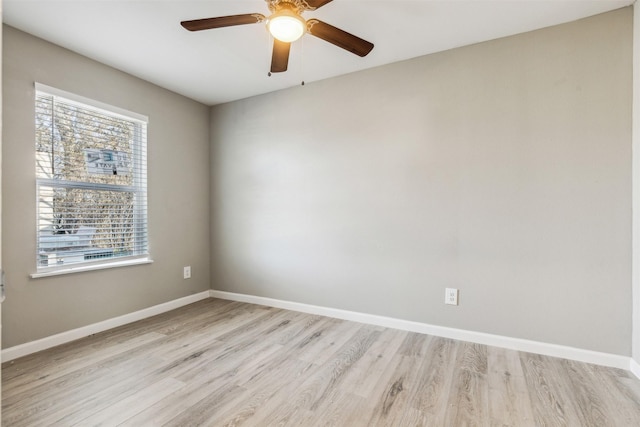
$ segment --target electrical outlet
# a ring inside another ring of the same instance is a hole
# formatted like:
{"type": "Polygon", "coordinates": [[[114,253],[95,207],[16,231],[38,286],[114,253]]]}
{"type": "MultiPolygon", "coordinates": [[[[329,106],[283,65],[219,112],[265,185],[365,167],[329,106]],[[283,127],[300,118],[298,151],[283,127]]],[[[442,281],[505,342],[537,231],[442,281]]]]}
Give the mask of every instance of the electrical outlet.
{"type": "Polygon", "coordinates": [[[191,277],[191,267],[189,266],[185,266],[183,270],[183,278],[186,279],[190,279],[191,277]]]}
{"type": "Polygon", "coordinates": [[[459,292],[458,289],[450,288],[446,288],[445,297],[445,304],[452,305],[458,305],[458,296],[459,292]]]}

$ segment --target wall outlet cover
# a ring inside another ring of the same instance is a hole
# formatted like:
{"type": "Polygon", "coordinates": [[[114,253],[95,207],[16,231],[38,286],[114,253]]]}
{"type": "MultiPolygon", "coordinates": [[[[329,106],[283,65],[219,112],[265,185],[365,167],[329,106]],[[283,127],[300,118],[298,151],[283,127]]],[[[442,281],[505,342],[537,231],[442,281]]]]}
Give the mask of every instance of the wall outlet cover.
{"type": "Polygon", "coordinates": [[[454,288],[446,288],[445,295],[445,304],[452,305],[458,305],[458,300],[459,290],[454,288]]]}

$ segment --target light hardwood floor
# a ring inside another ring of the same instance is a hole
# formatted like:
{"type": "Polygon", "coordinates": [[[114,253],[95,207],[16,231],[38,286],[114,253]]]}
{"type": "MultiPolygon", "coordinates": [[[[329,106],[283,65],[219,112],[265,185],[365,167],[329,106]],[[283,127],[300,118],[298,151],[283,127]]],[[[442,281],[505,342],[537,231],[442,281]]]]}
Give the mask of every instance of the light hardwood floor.
{"type": "Polygon", "coordinates": [[[318,426],[640,426],[640,381],[625,371],[559,359],[243,303],[210,299],[2,365],[2,413],[4,426],[265,426],[275,425],[318,426]]]}

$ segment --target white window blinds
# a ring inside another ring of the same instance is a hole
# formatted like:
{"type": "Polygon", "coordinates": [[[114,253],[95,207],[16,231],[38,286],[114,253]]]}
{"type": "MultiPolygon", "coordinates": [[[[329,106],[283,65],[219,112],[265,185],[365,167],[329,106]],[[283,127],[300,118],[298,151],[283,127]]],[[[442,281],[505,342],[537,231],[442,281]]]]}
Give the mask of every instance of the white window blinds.
{"type": "Polygon", "coordinates": [[[37,84],[35,104],[37,209],[37,269],[53,269],[79,263],[104,263],[123,258],[142,258],[148,256],[147,218],[146,135],[147,122],[145,117],[69,94],[37,84]]]}

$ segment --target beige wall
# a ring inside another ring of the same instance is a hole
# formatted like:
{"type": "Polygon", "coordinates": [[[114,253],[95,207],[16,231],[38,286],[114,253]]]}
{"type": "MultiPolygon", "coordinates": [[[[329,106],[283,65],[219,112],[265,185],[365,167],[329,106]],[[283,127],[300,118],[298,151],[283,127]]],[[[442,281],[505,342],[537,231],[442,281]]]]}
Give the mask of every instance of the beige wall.
{"type": "Polygon", "coordinates": [[[633,314],[632,319],[633,329],[633,335],[632,356],[635,362],[640,364],[640,217],[639,219],[640,211],[640,8],[634,2],[633,11],[634,28],[633,31],[633,157],[632,161],[633,179],[633,267],[633,275],[632,279],[633,285],[633,314]]]}
{"type": "Polygon", "coordinates": [[[631,174],[632,8],[627,8],[580,21],[424,57],[212,108],[212,285],[214,289],[264,296],[623,355],[631,355],[631,174]],[[460,288],[460,306],[452,307],[443,304],[445,287],[460,288]]]}
{"type": "Polygon", "coordinates": [[[9,347],[128,313],[209,289],[210,284],[209,267],[209,109],[203,105],[9,27],[4,26],[3,110],[4,134],[2,181],[3,227],[2,253],[8,286],[7,299],[3,305],[3,348],[9,347]],[[34,81],[140,113],[148,116],[148,183],[150,248],[154,264],[89,272],[32,280],[27,276],[35,271],[36,205],[34,166],[34,81]],[[182,280],[182,268],[186,265],[192,265],[192,280],[182,280]]]}
{"type": "Polygon", "coordinates": [[[212,108],[210,151],[207,107],[5,26],[3,64],[3,254],[9,296],[3,307],[3,348],[10,347],[212,288],[321,305],[625,355],[631,355],[631,7],[577,22],[446,52],[212,108]],[[149,221],[154,264],[33,280],[27,275],[35,270],[35,185],[33,171],[33,81],[149,115],[149,221]],[[443,305],[444,287],[460,288],[461,306],[443,305]],[[182,265],[192,265],[193,279],[182,280],[182,265]]]}

